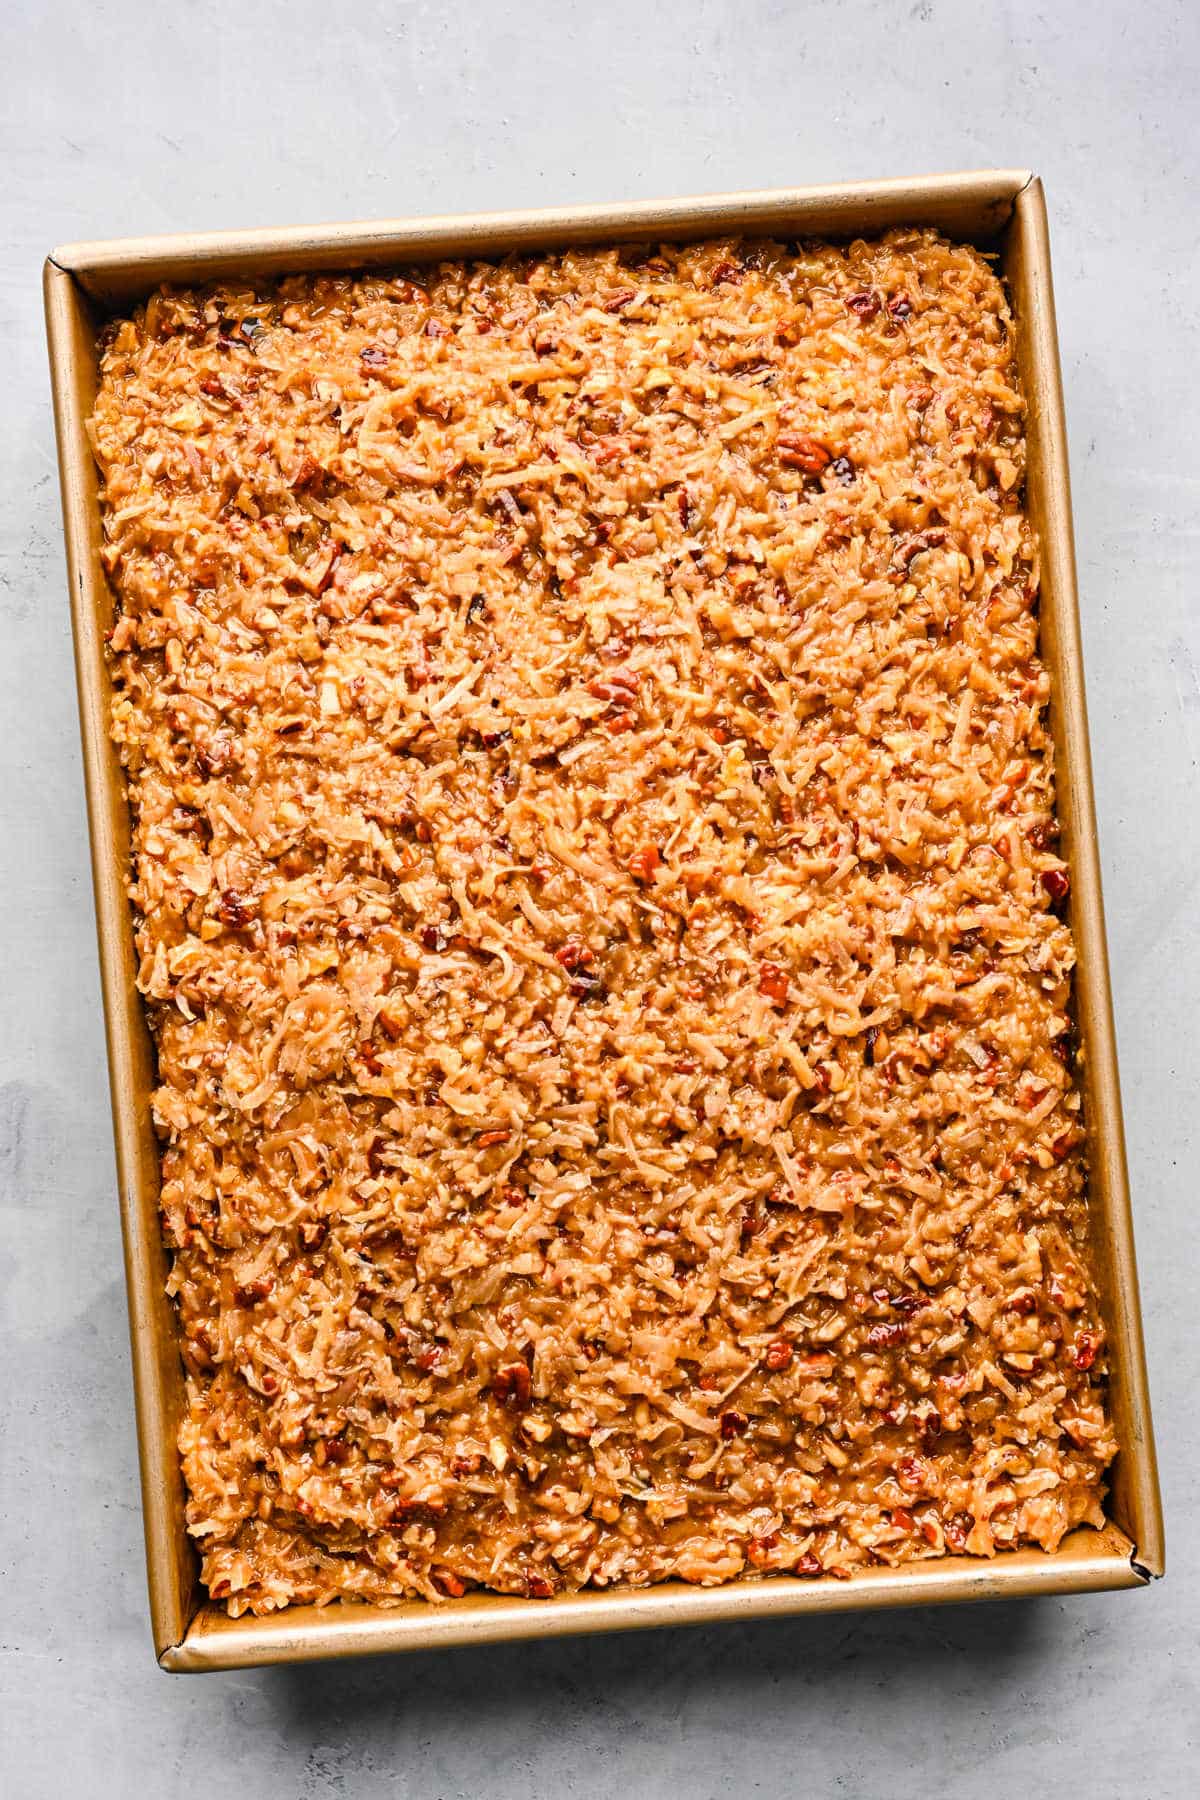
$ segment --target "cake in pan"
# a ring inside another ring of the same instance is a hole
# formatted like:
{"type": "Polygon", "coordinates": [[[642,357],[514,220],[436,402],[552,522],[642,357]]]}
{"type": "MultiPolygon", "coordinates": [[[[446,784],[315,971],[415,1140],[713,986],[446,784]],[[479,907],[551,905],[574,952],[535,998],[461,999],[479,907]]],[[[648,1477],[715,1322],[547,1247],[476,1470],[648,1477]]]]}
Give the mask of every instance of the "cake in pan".
{"type": "Polygon", "coordinates": [[[1047,678],[1037,656],[1037,546],[1023,506],[1023,410],[1004,291],[979,252],[915,230],[849,246],[709,243],[172,292],[106,330],[92,437],[101,470],[107,567],[116,596],[113,729],[129,781],[139,973],[158,1053],[163,1216],[189,1394],[180,1447],[206,1587],[235,1614],[342,1597],[386,1601],[787,1573],[816,1576],[956,1552],[984,1557],[1101,1522],[1105,1470],[1116,1448],[1104,1401],[1104,1335],[1087,1266],[1084,1137],[1072,1058],[1069,874],[1057,848],[1047,678]]]}

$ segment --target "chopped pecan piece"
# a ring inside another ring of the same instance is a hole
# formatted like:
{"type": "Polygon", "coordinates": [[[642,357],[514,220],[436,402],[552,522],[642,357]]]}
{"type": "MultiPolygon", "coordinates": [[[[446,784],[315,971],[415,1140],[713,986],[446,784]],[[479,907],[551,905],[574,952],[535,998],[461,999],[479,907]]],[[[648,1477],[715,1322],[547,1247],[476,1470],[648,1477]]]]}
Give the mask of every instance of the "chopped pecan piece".
{"type": "Polygon", "coordinates": [[[789,992],[789,979],[787,971],[779,965],[769,962],[761,964],[757,991],[776,1005],[786,1005],[789,992]]]}
{"type": "Polygon", "coordinates": [[[894,561],[898,567],[906,571],[918,555],[944,544],[946,539],[946,530],[939,528],[932,528],[914,534],[901,541],[894,555],[894,561]]]}
{"type": "Polygon", "coordinates": [[[522,1361],[504,1366],[498,1370],[492,1381],[492,1392],[502,1404],[515,1410],[523,1408],[528,1404],[531,1392],[531,1373],[527,1364],[522,1361]]]}
{"type": "Polygon", "coordinates": [[[221,922],[232,929],[241,929],[248,925],[257,915],[258,903],[252,896],[230,887],[222,893],[216,909],[221,922]]]}
{"type": "Polygon", "coordinates": [[[637,850],[630,858],[627,867],[636,880],[643,883],[650,883],[661,861],[658,849],[652,845],[646,845],[637,850]]]}
{"type": "Polygon", "coordinates": [[[832,460],[831,452],[822,444],[811,436],[790,433],[781,433],[778,440],[779,448],[779,461],[785,466],[795,468],[809,475],[820,475],[832,460]]]}
{"type": "Polygon", "coordinates": [[[867,1344],[873,1348],[886,1348],[895,1347],[906,1340],[908,1331],[907,1324],[901,1321],[876,1324],[867,1333],[867,1344]]]}
{"type": "Polygon", "coordinates": [[[756,1568],[766,1566],[770,1560],[770,1553],[777,1548],[779,1541],[779,1532],[773,1531],[762,1535],[751,1537],[747,1542],[746,1551],[748,1559],[756,1568]]]}
{"type": "Polygon", "coordinates": [[[959,1513],[943,1523],[943,1535],[947,1546],[953,1553],[960,1554],[965,1550],[967,1540],[973,1528],[974,1522],[970,1514],[959,1513]]]}
{"type": "Polygon", "coordinates": [[[604,675],[587,681],[587,691],[594,697],[605,700],[610,704],[627,708],[633,705],[637,698],[641,679],[635,672],[615,667],[604,675]]]}
{"type": "Polygon", "coordinates": [[[236,1298],[239,1305],[245,1308],[251,1308],[269,1296],[274,1286],[274,1279],[269,1276],[262,1276],[243,1284],[238,1285],[236,1289],[236,1298]]]}

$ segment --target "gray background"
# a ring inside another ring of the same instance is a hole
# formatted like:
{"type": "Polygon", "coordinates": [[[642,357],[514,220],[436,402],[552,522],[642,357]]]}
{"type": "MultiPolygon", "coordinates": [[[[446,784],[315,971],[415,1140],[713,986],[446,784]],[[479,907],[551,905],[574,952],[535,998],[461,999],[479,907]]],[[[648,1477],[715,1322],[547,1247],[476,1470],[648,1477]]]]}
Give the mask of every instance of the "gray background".
{"type": "Polygon", "coordinates": [[[5,644],[0,663],[0,943],[7,966],[0,1050],[1,1305],[0,1785],[13,1795],[400,1796],[830,1794],[914,1797],[1051,1791],[1166,1800],[1191,1788],[1197,1719],[1196,1166],[1200,720],[1198,229],[1200,14],[1193,0],[989,5],[622,0],[441,6],[363,1],[0,3],[3,258],[0,262],[0,598],[5,644]],[[1144,1593],[627,1637],[200,1679],[159,1675],[147,1636],[122,1284],[55,469],[37,281],[45,251],[70,238],[631,197],[1020,163],[1035,166],[1049,187],[1071,435],[1094,752],[1142,1276],[1172,1566],[1167,1581],[1144,1593]]]}

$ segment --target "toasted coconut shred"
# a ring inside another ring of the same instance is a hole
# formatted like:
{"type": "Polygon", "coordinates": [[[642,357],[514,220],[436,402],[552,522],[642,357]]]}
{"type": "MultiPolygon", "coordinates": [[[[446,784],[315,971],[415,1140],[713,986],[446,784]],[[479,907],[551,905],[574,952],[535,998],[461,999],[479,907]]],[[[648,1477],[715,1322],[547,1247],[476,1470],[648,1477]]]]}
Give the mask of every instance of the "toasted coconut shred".
{"type": "Polygon", "coordinates": [[[885,1562],[1056,1544],[1077,1523],[1097,1525],[1114,1439],[1104,1404],[1104,1336],[1086,1263],[1083,1135],[1069,1030],[1072,958],[1037,631],[1037,547],[1023,508],[1023,410],[1003,288],[978,252],[911,230],[843,247],[732,243],[440,267],[408,277],[310,278],[164,294],[106,333],[92,436],[102,475],[107,564],[115,590],[113,731],[129,778],[138,976],[158,1048],[163,1217],[189,1397],[179,1442],[206,1585],[234,1614],[339,1598],[440,1600],[476,1587],[541,1597],[587,1585],[721,1582],[751,1571],[841,1575],[885,1562]]]}

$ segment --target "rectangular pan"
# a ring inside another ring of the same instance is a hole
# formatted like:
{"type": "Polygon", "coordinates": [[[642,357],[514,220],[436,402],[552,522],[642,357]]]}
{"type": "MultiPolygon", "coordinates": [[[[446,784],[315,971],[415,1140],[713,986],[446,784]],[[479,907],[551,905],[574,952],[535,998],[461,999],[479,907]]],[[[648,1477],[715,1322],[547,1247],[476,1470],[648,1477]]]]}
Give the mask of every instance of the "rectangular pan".
{"type": "Polygon", "coordinates": [[[1044,194],[1037,177],[1019,169],[635,204],[77,244],[54,251],[45,266],[45,301],[58,445],[128,1296],[153,1642],[165,1670],[195,1671],[435,1646],[872,1607],[1142,1586],[1163,1570],[1163,1532],[1143,1350],[1104,926],[1079,630],[1066,443],[1044,194]],[[1051,707],[1064,852],[1072,867],[1070,915],[1078,953],[1076,995],[1085,1115],[1089,1137],[1092,1252],[1110,1341],[1111,1405],[1121,1449],[1112,1472],[1106,1529],[1071,1533],[1054,1555],[1028,1550],[984,1561],[954,1556],[837,1580],[745,1579],[708,1590],[682,1584],[561,1596],[548,1602],[476,1593],[441,1605],[295,1607],[272,1617],[231,1619],[204,1594],[184,1520],[185,1499],[175,1439],[185,1391],[158,1217],[159,1160],[149,1109],[155,1059],[137,990],[126,882],[130,827],[122,771],[108,732],[110,691],[104,644],[114,605],[100,562],[101,527],[96,472],[85,431],[97,384],[96,329],[113,312],[127,312],[159,284],[417,262],[595,243],[686,241],[722,234],[860,238],[900,224],[933,226],[996,255],[1013,303],[1028,419],[1028,505],[1040,539],[1042,652],[1054,683],[1051,707]]]}

